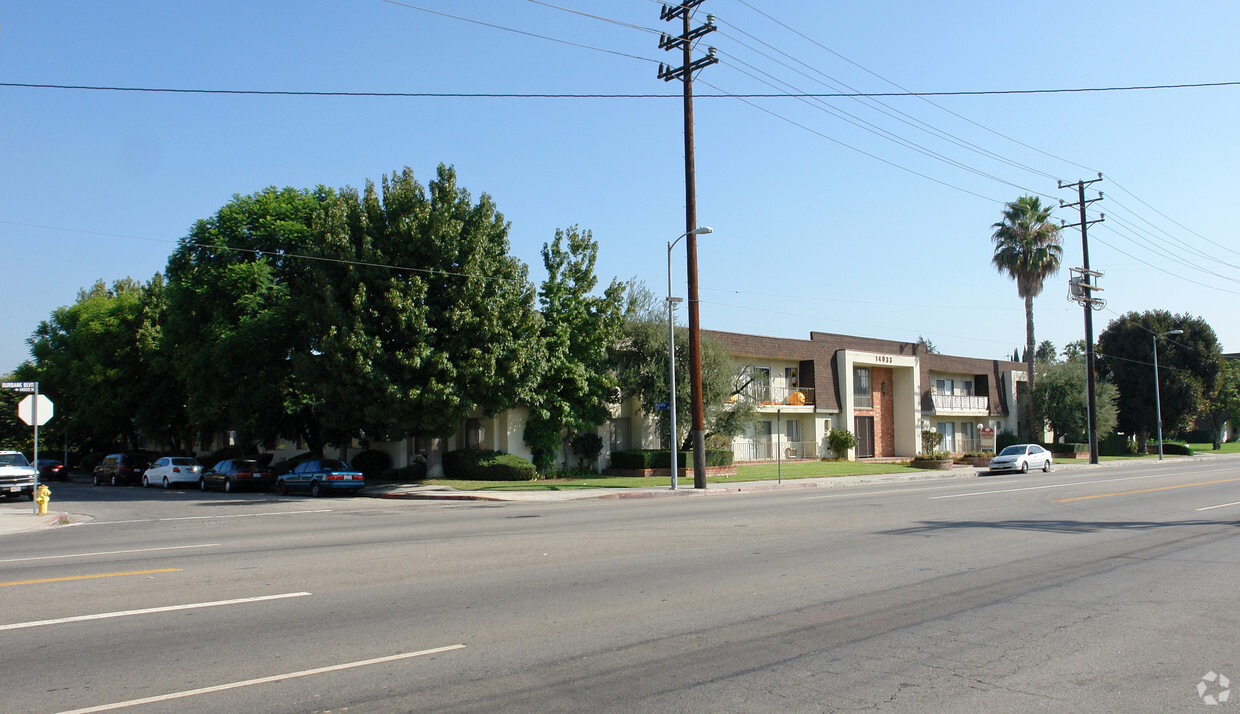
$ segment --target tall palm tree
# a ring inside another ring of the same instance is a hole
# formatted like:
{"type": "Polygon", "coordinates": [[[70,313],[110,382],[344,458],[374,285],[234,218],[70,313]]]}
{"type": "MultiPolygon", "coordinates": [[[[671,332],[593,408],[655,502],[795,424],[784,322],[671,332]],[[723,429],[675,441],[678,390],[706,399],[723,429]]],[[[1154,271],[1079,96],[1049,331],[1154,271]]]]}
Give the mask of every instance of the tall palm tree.
{"type": "Polygon", "coordinates": [[[1033,309],[1033,298],[1041,293],[1045,279],[1058,271],[1062,254],[1060,226],[1052,222],[1051,208],[1042,206],[1039,197],[1027,195],[1006,204],[1002,221],[993,224],[994,232],[992,237],[995,247],[992,263],[1000,274],[1006,274],[1016,281],[1019,296],[1025,300],[1026,326],[1026,346],[1025,355],[1028,367],[1029,395],[1027,402],[1027,422],[1031,437],[1037,434],[1036,421],[1037,411],[1033,401],[1035,347],[1033,309]]]}

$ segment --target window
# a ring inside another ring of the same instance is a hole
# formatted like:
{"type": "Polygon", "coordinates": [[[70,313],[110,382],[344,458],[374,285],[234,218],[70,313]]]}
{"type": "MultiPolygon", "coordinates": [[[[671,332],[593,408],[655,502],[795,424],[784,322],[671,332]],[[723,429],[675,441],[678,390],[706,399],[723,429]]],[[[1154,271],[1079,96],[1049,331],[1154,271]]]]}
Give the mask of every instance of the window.
{"type": "Polygon", "coordinates": [[[855,406],[861,408],[869,408],[873,406],[870,378],[870,371],[868,367],[854,367],[854,375],[853,393],[855,406]]]}
{"type": "Polygon", "coordinates": [[[956,451],[954,437],[954,422],[937,422],[936,427],[937,431],[941,438],[938,449],[942,451],[952,452],[956,451]]]}
{"type": "Polygon", "coordinates": [[[974,384],[973,380],[961,380],[961,394],[965,396],[974,396],[974,384]]]}
{"type": "Polygon", "coordinates": [[[744,392],[753,401],[764,403],[771,401],[770,390],[770,368],[750,365],[745,368],[749,380],[744,392]]]}
{"type": "Polygon", "coordinates": [[[950,379],[935,379],[935,394],[940,395],[945,395],[949,396],[953,394],[954,382],[950,379]]]}

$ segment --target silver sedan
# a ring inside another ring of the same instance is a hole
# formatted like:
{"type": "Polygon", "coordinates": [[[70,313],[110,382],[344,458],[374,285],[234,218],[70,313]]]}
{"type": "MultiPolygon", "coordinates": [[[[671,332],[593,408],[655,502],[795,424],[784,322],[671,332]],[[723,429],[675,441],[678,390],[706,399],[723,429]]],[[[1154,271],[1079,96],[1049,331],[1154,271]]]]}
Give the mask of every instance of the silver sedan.
{"type": "Polygon", "coordinates": [[[1027,473],[1031,469],[1040,469],[1045,472],[1049,472],[1052,467],[1052,454],[1042,447],[1036,444],[1017,444],[1006,447],[995,456],[989,463],[989,469],[990,473],[1011,472],[1027,473]]]}

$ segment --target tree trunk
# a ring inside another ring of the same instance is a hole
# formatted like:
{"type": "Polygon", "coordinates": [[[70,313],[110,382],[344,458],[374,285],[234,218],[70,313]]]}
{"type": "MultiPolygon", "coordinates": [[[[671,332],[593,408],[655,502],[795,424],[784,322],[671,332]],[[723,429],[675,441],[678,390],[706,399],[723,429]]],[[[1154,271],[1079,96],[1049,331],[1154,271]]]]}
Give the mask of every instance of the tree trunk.
{"type": "Polygon", "coordinates": [[[1041,442],[1042,436],[1037,419],[1038,411],[1035,404],[1034,393],[1034,345],[1033,296],[1025,296],[1026,330],[1026,359],[1028,370],[1028,388],[1029,392],[1026,404],[1027,412],[1027,423],[1029,431],[1026,439],[1030,442],[1041,442]]]}
{"type": "Polygon", "coordinates": [[[445,474],[443,466],[443,456],[445,443],[443,439],[439,437],[430,437],[428,440],[427,453],[427,478],[444,478],[445,474]]]}

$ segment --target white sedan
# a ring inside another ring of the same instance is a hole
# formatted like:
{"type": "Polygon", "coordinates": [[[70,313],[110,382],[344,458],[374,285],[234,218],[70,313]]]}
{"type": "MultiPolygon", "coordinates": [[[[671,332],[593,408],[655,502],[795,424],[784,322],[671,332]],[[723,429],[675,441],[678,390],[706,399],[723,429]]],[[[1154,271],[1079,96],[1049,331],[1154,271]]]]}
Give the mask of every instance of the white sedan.
{"type": "Polygon", "coordinates": [[[202,467],[193,457],[161,457],[151,464],[143,476],[142,485],[148,487],[154,484],[161,485],[166,489],[175,483],[186,483],[197,484],[201,475],[202,467]]]}
{"type": "Polygon", "coordinates": [[[1042,447],[1036,444],[1017,444],[1006,447],[995,456],[989,463],[989,469],[990,473],[1007,472],[1015,472],[1026,473],[1031,469],[1040,469],[1045,472],[1049,472],[1052,467],[1052,454],[1042,447]]]}

